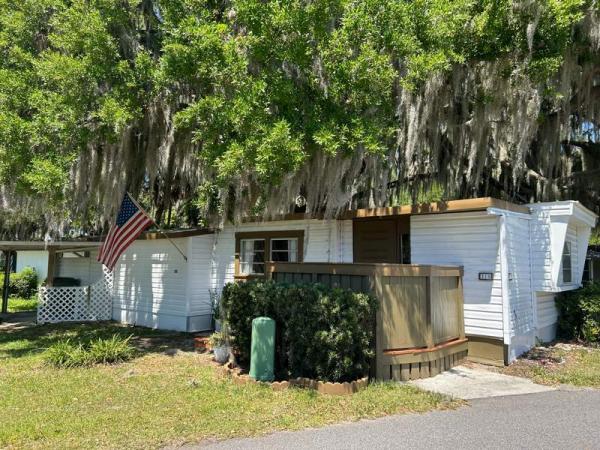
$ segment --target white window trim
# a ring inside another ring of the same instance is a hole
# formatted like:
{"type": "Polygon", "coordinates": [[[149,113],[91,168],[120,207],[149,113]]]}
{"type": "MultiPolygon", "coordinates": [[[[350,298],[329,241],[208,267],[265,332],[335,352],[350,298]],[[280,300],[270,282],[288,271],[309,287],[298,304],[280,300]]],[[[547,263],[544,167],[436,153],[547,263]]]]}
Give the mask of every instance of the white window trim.
{"type": "Polygon", "coordinates": [[[568,286],[573,285],[573,261],[572,246],[572,242],[566,240],[561,254],[560,277],[561,285],[568,286]],[[564,281],[564,271],[563,260],[565,256],[565,248],[568,248],[569,252],[570,266],[570,281],[564,281]]]}
{"type": "MultiPolygon", "coordinates": [[[[245,238],[240,240],[240,260],[239,269],[241,274],[246,276],[249,275],[264,275],[264,269],[262,273],[253,272],[252,267],[253,269],[254,262],[250,263],[250,272],[245,272],[243,269],[245,263],[244,260],[244,242],[252,241],[250,242],[263,241],[266,247],[266,239],[262,238],[245,238]]],[[[263,268],[267,259],[266,256],[266,248],[262,251],[265,257],[263,263],[263,268]]],[[[253,248],[252,253],[253,257],[256,252],[253,248]]]]}

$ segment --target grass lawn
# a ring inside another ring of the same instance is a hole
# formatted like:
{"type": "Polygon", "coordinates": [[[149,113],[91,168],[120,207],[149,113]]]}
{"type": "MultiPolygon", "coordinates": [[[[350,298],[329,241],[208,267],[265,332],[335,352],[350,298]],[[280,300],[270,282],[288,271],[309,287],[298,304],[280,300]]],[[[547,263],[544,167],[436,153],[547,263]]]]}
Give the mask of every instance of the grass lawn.
{"type": "Polygon", "coordinates": [[[30,298],[14,298],[10,297],[8,303],[8,313],[36,310],[38,302],[37,295],[30,298]]]}
{"type": "Polygon", "coordinates": [[[200,441],[207,438],[224,438],[262,434],[278,430],[290,430],[399,413],[418,412],[455,407],[459,404],[439,395],[426,393],[405,385],[377,383],[354,395],[343,397],[317,395],[311,391],[296,389],[278,392],[257,385],[238,385],[226,378],[221,378],[207,361],[209,356],[192,352],[190,339],[184,335],[106,324],[41,326],[15,330],[0,330],[0,447],[31,448],[155,448],[165,445],[200,441]],[[43,365],[42,354],[50,344],[64,338],[83,340],[110,336],[115,333],[126,336],[134,334],[132,341],[140,350],[139,356],[131,362],[119,365],[72,369],[56,369],[43,365]]]}
{"type": "Polygon", "coordinates": [[[522,358],[504,369],[504,373],[531,378],[534,382],[551,385],[562,384],[568,384],[581,387],[587,387],[600,388],[600,348],[593,348],[564,344],[549,347],[535,348],[522,358]]]}

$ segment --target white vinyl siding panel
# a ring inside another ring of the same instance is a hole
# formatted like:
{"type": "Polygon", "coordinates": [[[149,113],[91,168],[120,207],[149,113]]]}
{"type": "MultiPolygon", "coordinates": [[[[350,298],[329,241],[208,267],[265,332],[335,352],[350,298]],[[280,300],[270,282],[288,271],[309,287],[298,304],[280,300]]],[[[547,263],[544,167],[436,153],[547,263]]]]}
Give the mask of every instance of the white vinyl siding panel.
{"type": "Polygon", "coordinates": [[[89,257],[59,257],[55,276],[60,277],[65,277],[80,279],[80,286],[85,286],[93,284],[100,280],[103,276],[102,264],[97,261],[98,250],[94,250],[89,253],[89,257]]]}
{"type": "Polygon", "coordinates": [[[550,213],[546,211],[539,211],[530,222],[532,258],[532,277],[533,289],[537,291],[552,291],[554,287],[552,272],[552,244],[551,239],[552,233],[550,213]]]}
{"type": "MultiPolygon", "coordinates": [[[[179,253],[168,240],[162,240],[135,241],[120,258],[114,270],[114,291],[113,308],[117,308],[155,314],[163,314],[186,316],[188,312],[186,295],[187,291],[187,264],[179,253]]],[[[187,238],[181,238],[173,240],[179,248],[186,249],[187,238]]]]}
{"type": "Polygon", "coordinates": [[[31,267],[36,270],[38,277],[38,284],[40,284],[46,279],[47,275],[48,256],[48,252],[44,250],[38,251],[17,251],[16,270],[18,272],[22,271],[26,267],[31,267]]]}
{"type": "Polygon", "coordinates": [[[208,235],[191,237],[191,250],[189,258],[189,262],[190,266],[189,271],[189,311],[191,316],[195,315],[212,314],[211,285],[212,262],[215,240],[215,235],[212,234],[208,235]]]}
{"type": "Polygon", "coordinates": [[[483,211],[482,213],[458,213],[454,214],[411,216],[411,263],[416,264],[431,264],[464,266],[463,286],[464,296],[465,329],[467,334],[503,338],[502,294],[499,247],[498,218],[483,211]],[[479,272],[490,272],[494,274],[494,281],[482,281],[478,280],[479,272]]]}
{"type": "Polygon", "coordinates": [[[507,295],[510,321],[509,326],[511,349],[511,357],[515,357],[527,350],[534,344],[535,314],[531,284],[530,255],[530,225],[528,219],[513,216],[509,214],[506,218],[506,249],[507,255],[508,291],[507,295]]]}
{"type": "Polygon", "coordinates": [[[556,334],[558,317],[558,311],[555,302],[556,293],[541,292],[537,292],[536,295],[537,321],[537,330],[536,334],[537,338],[544,342],[548,342],[552,341],[556,338],[556,334]]]}
{"type": "Polygon", "coordinates": [[[556,323],[558,319],[558,311],[555,304],[555,293],[538,292],[536,294],[537,312],[538,324],[538,328],[544,328],[548,326],[552,325],[556,323]]]}
{"type": "Polygon", "coordinates": [[[535,292],[557,292],[575,289],[580,286],[584,259],[587,248],[592,226],[596,219],[591,212],[584,208],[575,201],[530,204],[533,218],[531,228],[532,232],[533,272],[533,284],[535,292]],[[572,283],[563,283],[561,261],[565,242],[571,242],[572,283]]]}

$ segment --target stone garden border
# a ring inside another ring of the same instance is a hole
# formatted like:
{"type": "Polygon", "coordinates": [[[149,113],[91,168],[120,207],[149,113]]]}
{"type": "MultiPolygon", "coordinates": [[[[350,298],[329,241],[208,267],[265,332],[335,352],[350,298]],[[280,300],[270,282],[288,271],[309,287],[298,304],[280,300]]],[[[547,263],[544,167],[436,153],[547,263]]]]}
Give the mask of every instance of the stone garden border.
{"type": "Polygon", "coordinates": [[[332,395],[346,395],[353,394],[367,387],[369,382],[368,376],[355,381],[342,383],[324,382],[306,378],[299,378],[283,381],[267,382],[263,382],[255,380],[248,375],[241,373],[239,368],[232,368],[225,366],[219,366],[218,369],[222,375],[231,378],[236,384],[260,384],[271,387],[275,391],[281,391],[293,387],[300,387],[314,390],[321,394],[332,395]]]}
{"type": "MultiPolygon", "coordinates": [[[[298,378],[284,381],[266,382],[258,381],[252,378],[247,374],[242,373],[240,367],[233,367],[229,364],[221,365],[212,359],[212,363],[216,365],[218,372],[222,375],[232,379],[236,384],[248,384],[246,383],[260,384],[271,387],[275,391],[281,391],[293,387],[299,387],[314,390],[321,394],[332,395],[346,395],[353,394],[367,387],[370,379],[366,377],[350,382],[339,383],[335,382],[326,382],[305,378],[298,378]]],[[[195,350],[202,353],[210,351],[209,338],[204,336],[194,338],[195,350]]]]}

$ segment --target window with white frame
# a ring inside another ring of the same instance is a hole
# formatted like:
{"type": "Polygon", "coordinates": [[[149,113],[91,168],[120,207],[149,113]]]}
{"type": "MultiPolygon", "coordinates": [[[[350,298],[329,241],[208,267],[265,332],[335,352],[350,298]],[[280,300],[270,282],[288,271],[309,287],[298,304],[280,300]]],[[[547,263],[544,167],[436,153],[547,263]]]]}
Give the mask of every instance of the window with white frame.
{"type": "Polygon", "coordinates": [[[583,272],[582,281],[587,282],[592,281],[593,279],[592,261],[589,257],[585,260],[583,272]]]}
{"type": "Polygon", "coordinates": [[[242,239],[240,242],[240,273],[244,275],[264,275],[265,251],[265,239],[242,239]]]}
{"type": "Polygon", "coordinates": [[[571,242],[565,242],[562,255],[562,283],[567,284],[572,283],[572,261],[571,246],[571,242]]]}
{"type": "Polygon", "coordinates": [[[270,260],[274,262],[298,262],[298,238],[273,238],[270,240],[271,248],[270,260]]]}

